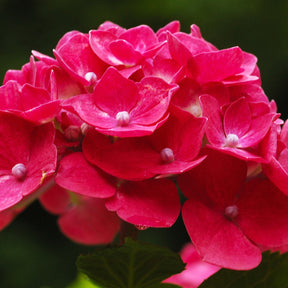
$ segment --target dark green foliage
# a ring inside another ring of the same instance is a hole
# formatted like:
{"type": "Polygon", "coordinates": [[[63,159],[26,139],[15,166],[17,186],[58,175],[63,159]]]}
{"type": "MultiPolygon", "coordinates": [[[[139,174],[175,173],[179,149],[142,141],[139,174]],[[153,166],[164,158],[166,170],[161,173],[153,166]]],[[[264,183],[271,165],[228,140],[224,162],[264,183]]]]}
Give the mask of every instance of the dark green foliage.
{"type": "Polygon", "coordinates": [[[179,273],[183,270],[185,266],[179,255],[169,250],[169,249],[149,244],[145,244],[126,238],[124,246],[102,249],[92,254],[85,256],[81,256],[78,258],[77,265],[80,272],[85,274],[95,283],[102,288],[168,288],[177,287],[177,286],[166,284],[161,284],[162,281],[174,274],[179,273]]]}
{"type": "Polygon", "coordinates": [[[217,287],[226,288],[273,288],[288,288],[288,253],[280,255],[279,253],[271,253],[267,252],[263,254],[263,259],[260,265],[254,269],[247,271],[235,271],[226,269],[222,269],[217,273],[205,281],[199,288],[213,288],[217,287]]]}

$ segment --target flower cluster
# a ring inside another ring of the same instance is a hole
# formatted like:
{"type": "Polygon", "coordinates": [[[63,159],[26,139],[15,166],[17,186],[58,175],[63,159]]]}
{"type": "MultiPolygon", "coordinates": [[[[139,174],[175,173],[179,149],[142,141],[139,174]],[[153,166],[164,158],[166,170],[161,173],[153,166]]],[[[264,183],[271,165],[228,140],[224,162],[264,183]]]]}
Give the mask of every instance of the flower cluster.
{"type": "Polygon", "coordinates": [[[141,229],[148,227],[169,227],[174,224],[182,208],[182,217],[191,240],[202,259],[218,266],[234,269],[250,269],[260,264],[262,251],[272,249],[284,250],[288,242],[288,125],[281,120],[274,101],[269,101],[262,88],[256,57],[236,47],[220,50],[204,39],[196,25],[192,25],[190,33],[181,32],[176,20],[155,32],[145,24],[127,30],[108,21],[86,34],[76,31],[67,32],[59,41],[51,57],[34,50],[29,62],[19,70],[7,70],[0,91],[0,228],[4,227],[33,200],[39,199],[46,210],[59,216],[58,224],[62,232],[74,241],[86,244],[110,243],[119,231],[120,221],[126,221],[141,229]],[[185,203],[181,206],[178,188],[183,192],[185,203]]]}

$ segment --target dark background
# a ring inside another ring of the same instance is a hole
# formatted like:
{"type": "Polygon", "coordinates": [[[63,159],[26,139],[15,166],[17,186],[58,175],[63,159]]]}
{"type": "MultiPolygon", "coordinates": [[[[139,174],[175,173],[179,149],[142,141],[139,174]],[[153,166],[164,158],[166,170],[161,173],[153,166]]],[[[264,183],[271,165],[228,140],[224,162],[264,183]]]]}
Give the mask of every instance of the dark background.
{"type": "MultiPolygon", "coordinates": [[[[136,1],[126,0],[122,1],[112,0],[98,1],[94,0],[0,0],[0,78],[3,79],[6,69],[20,69],[22,65],[29,61],[29,57],[32,49],[53,56],[52,51],[63,34],[71,30],[77,30],[86,33],[91,29],[95,29],[107,19],[127,28],[143,24],[151,26],[155,31],[173,20],[179,20],[181,24],[181,30],[189,33],[190,25],[194,23],[200,27],[203,37],[212,43],[220,49],[238,45],[245,51],[255,54],[258,58],[258,64],[262,75],[263,87],[269,99],[275,99],[284,121],[288,116],[287,94],[288,88],[288,0],[282,0],[189,0],[158,0],[136,1]]],[[[93,247],[86,247],[75,244],[64,237],[58,230],[56,222],[57,218],[45,212],[36,201],[8,227],[0,233],[0,288],[7,288],[63,288],[71,282],[76,276],[75,260],[80,253],[86,253],[93,250],[93,247]]],[[[180,221],[171,229],[149,229],[139,234],[142,240],[158,243],[168,246],[177,252],[188,238],[180,221]]]]}

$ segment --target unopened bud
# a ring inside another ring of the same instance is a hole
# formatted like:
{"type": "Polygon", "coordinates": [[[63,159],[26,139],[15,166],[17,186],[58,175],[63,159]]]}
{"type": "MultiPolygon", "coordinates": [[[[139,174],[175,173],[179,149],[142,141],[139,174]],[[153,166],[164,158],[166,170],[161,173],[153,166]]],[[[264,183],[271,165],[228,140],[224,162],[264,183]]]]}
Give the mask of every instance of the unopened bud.
{"type": "Polygon", "coordinates": [[[118,126],[122,126],[120,127],[127,126],[129,124],[130,118],[129,113],[126,111],[122,111],[117,113],[116,118],[118,126]]]}
{"type": "Polygon", "coordinates": [[[224,211],[225,216],[231,219],[237,217],[238,215],[238,207],[235,205],[231,205],[233,206],[227,206],[225,209],[225,213],[224,211]]]}
{"type": "Polygon", "coordinates": [[[161,150],[160,154],[161,158],[164,163],[170,163],[174,161],[175,160],[173,151],[171,151],[173,150],[169,148],[165,148],[161,150]]]}
{"type": "Polygon", "coordinates": [[[15,165],[14,165],[11,171],[13,176],[17,179],[20,180],[24,180],[27,174],[27,170],[24,164],[20,163],[19,163],[15,165]]]}
{"type": "Polygon", "coordinates": [[[80,139],[82,134],[81,129],[80,127],[73,125],[68,126],[64,131],[64,134],[65,138],[69,141],[76,141],[80,139]]]}

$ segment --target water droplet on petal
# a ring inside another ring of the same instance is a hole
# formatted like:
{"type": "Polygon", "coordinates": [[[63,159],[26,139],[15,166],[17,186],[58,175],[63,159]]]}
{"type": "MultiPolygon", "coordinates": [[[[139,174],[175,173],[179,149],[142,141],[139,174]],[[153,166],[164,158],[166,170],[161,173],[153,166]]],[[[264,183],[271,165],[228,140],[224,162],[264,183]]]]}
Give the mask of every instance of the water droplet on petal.
{"type": "Polygon", "coordinates": [[[85,74],[84,78],[89,82],[89,86],[91,86],[95,84],[97,80],[97,77],[95,73],[93,72],[89,72],[85,74]]]}
{"type": "Polygon", "coordinates": [[[145,230],[149,228],[149,226],[139,225],[135,225],[136,228],[141,231],[145,230]]]}
{"type": "Polygon", "coordinates": [[[225,145],[226,147],[230,147],[233,148],[237,146],[239,142],[239,139],[237,135],[235,134],[228,134],[225,140],[225,145]]]}
{"type": "Polygon", "coordinates": [[[120,127],[126,126],[128,125],[130,120],[130,116],[128,112],[126,111],[122,111],[117,113],[116,118],[118,126],[122,126],[120,127]]]}
{"type": "Polygon", "coordinates": [[[235,205],[230,205],[232,206],[227,206],[225,209],[225,213],[224,211],[225,216],[231,219],[232,219],[238,216],[239,212],[238,211],[238,207],[235,205]]]}
{"type": "Polygon", "coordinates": [[[27,170],[24,164],[20,163],[19,163],[15,165],[14,165],[11,171],[13,176],[17,179],[20,180],[24,180],[27,174],[27,170]]]}
{"type": "Polygon", "coordinates": [[[169,148],[165,148],[161,150],[160,154],[161,158],[164,163],[170,163],[174,161],[175,160],[173,151],[171,151],[173,150],[169,148]]]}

